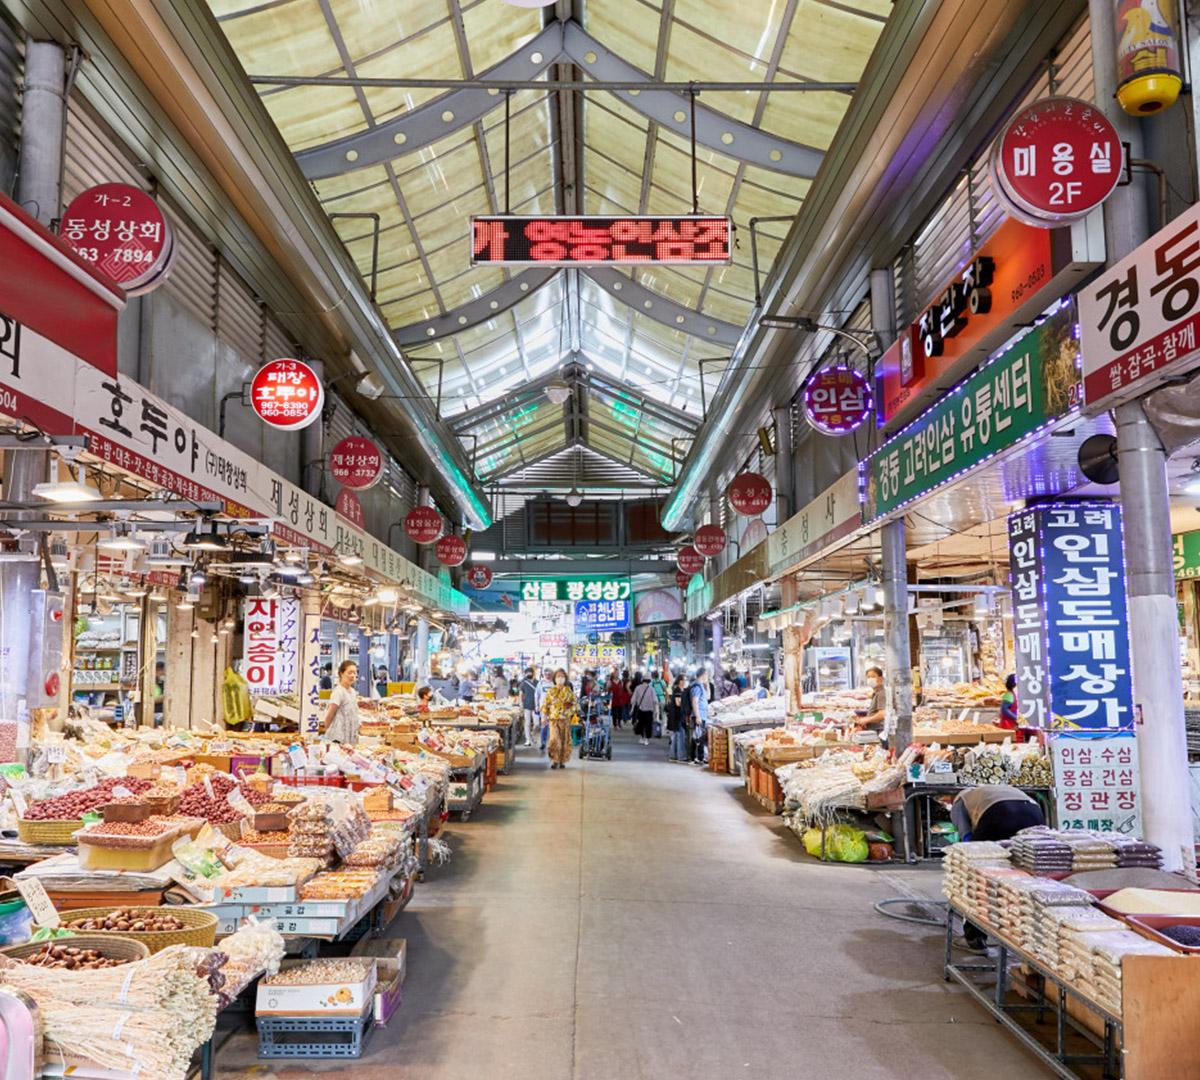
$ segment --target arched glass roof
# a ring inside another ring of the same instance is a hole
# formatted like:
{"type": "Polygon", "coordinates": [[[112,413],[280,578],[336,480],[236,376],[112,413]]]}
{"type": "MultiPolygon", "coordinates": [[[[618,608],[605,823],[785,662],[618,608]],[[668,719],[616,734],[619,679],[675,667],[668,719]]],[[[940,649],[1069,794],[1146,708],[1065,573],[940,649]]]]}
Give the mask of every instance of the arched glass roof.
{"type": "MultiPolygon", "coordinates": [[[[562,3],[540,10],[487,0],[209,0],[211,8],[249,76],[479,79],[467,89],[338,85],[258,86],[262,99],[364,276],[377,275],[376,301],[421,380],[452,426],[546,378],[567,364],[660,409],[629,415],[619,393],[580,389],[567,410],[538,399],[489,416],[481,427],[455,425],[483,478],[494,478],[578,441],[655,479],[667,479],[702,411],[701,371],[710,360],[713,380],[754,303],[749,220],[794,217],[808,191],[815,162],[832,141],[851,98],[841,92],[709,92],[699,94],[696,179],[701,211],[732,215],[738,233],[733,263],[726,266],[637,267],[603,279],[584,270],[559,271],[542,284],[516,286],[517,270],[469,266],[470,216],[491,213],[688,213],[693,207],[687,95],[665,112],[651,81],[856,82],[892,8],[889,0],[573,0],[570,20],[555,20],[562,3]],[[548,88],[513,91],[506,139],[504,95],[486,85],[488,77],[617,78],[646,79],[648,92],[573,94],[548,88]],[[375,226],[364,214],[378,214],[378,266],[372,267],[375,226]],[[596,409],[596,423],[576,422],[596,409]]],[[[758,225],[758,256],[765,277],[790,225],[784,219],[758,225]]]]}

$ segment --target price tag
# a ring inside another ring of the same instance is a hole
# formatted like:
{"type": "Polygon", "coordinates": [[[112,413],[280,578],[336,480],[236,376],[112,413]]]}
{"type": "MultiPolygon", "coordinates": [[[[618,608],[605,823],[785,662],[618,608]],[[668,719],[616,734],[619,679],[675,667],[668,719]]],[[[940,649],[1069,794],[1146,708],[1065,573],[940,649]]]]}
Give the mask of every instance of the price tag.
{"type": "Polygon", "coordinates": [[[129,789],[121,785],[113,787],[112,793],[113,799],[131,798],[134,793],[129,789]]]}
{"type": "Polygon", "coordinates": [[[18,890],[32,914],[35,923],[43,926],[56,927],[60,926],[60,918],[41,881],[35,878],[15,880],[18,890]]]}
{"type": "Polygon", "coordinates": [[[936,774],[937,773],[943,774],[952,772],[952,761],[943,759],[934,761],[929,771],[936,774]]]}
{"type": "Polygon", "coordinates": [[[22,793],[15,788],[9,788],[9,794],[17,811],[18,817],[24,819],[26,815],[26,801],[22,793]]]}
{"type": "Polygon", "coordinates": [[[254,808],[238,788],[234,788],[228,794],[226,798],[229,805],[240,814],[244,817],[249,817],[254,815],[254,808]]]}
{"type": "Polygon", "coordinates": [[[209,775],[205,774],[202,778],[203,784],[207,795],[209,799],[215,799],[215,793],[209,775]]]}
{"type": "Polygon", "coordinates": [[[182,766],[176,766],[174,769],[174,773],[177,784],[181,789],[187,787],[187,778],[186,769],[182,766]]]}
{"type": "Polygon", "coordinates": [[[290,745],[287,752],[292,765],[295,770],[299,771],[303,769],[307,766],[308,760],[307,755],[303,746],[297,743],[290,745]]]}
{"type": "Polygon", "coordinates": [[[64,762],[66,757],[66,745],[59,743],[49,745],[47,749],[47,759],[50,764],[60,764],[64,762]]]}
{"type": "Polygon", "coordinates": [[[99,781],[99,773],[97,769],[93,767],[83,769],[82,776],[85,786],[89,787],[93,787],[97,785],[99,781]]]}

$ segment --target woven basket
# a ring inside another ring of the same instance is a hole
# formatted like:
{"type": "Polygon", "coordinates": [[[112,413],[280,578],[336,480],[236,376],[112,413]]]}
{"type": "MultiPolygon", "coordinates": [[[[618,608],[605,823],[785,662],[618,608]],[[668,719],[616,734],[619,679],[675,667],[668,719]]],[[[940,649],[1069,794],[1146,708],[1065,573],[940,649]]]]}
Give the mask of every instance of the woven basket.
{"type": "Polygon", "coordinates": [[[40,952],[49,944],[63,944],[82,949],[94,949],[104,957],[132,962],[147,958],[150,954],[149,948],[141,942],[122,938],[102,936],[97,934],[78,934],[72,937],[57,938],[50,941],[32,942],[7,947],[0,949],[0,954],[16,959],[22,959],[40,952]]]}
{"type": "Polygon", "coordinates": [[[74,844],[74,834],[84,826],[83,819],[55,820],[32,820],[18,819],[18,836],[23,843],[34,845],[52,845],[69,846],[74,844]]]}
{"type": "MultiPolygon", "coordinates": [[[[211,912],[183,906],[167,906],[162,908],[146,907],[131,908],[133,912],[150,914],[166,910],[184,924],[184,929],[175,931],[140,932],[115,930],[85,931],[89,936],[93,935],[133,941],[143,943],[152,954],[173,945],[211,947],[215,942],[217,919],[211,912]]],[[[101,918],[119,909],[119,905],[75,910],[69,912],[65,922],[93,918],[101,918]]]]}

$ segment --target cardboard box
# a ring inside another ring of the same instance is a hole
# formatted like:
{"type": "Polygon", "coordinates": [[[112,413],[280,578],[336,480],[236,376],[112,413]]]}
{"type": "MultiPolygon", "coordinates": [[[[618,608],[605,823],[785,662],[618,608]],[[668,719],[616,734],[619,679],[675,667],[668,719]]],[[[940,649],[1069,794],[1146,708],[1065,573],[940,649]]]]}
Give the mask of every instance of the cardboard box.
{"type": "MultiPolygon", "coordinates": [[[[376,964],[371,964],[365,980],[355,983],[306,985],[302,986],[266,985],[264,979],[258,982],[255,1013],[259,1016],[361,1016],[373,1002],[373,996],[378,980],[376,964]]],[[[281,974],[308,962],[301,960],[293,961],[285,960],[281,966],[281,974]]]]}
{"type": "Polygon", "coordinates": [[[295,903],[298,897],[298,888],[294,886],[246,886],[231,888],[218,888],[214,890],[214,899],[220,903],[265,904],[284,904],[295,903]]]}
{"type": "Polygon", "coordinates": [[[402,985],[406,974],[407,942],[405,938],[362,938],[354,945],[350,956],[379,957],[380,982],[385,982],[383,970],[395,970],[402,985]]]}

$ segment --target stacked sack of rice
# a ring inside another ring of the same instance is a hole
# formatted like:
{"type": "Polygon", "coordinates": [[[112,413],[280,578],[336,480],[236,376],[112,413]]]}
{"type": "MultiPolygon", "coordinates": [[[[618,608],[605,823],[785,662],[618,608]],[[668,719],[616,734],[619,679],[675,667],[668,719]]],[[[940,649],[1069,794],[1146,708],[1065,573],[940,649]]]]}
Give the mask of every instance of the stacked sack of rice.
{"type": "Polygon", "coordinates": [[[1110,1012],[1120,1015],[1122,1008],[1122,960],[1129,955],[1148,955],[1173,956],[1178,954],[1129,930],[1122,929],[1114,932],[1080,933],[1064,945],[1064,952],[1069,963],[1073,965],[1075,975],[1072,981],[1079,991],[1110,1012]]]}
{"type": "Polygon", "coordinates": [[[1075,978],[1076,970],[1071,958],[1080,951],[1080,935],[1088,933],[1111,933],[1126,930],[1124,924],[1093,907],[1072,906],[1042,907],[1038,915],[1034,937],[1034,955],[1045,964],[1067,978],[1075,978]]]}
{"type": "Polygon", "coordinates": [[[975,871],[985,867],[1009,868],[1009,851],[996,842],[962,842],[946,847],[943,860],[943,894],[956,906],[963,910],[973,911],[984,921],[987,917],[986,884],[979,880],[975,871]]]}

